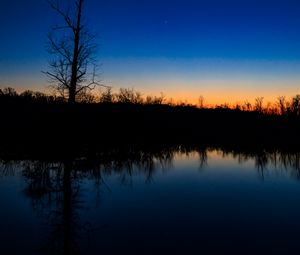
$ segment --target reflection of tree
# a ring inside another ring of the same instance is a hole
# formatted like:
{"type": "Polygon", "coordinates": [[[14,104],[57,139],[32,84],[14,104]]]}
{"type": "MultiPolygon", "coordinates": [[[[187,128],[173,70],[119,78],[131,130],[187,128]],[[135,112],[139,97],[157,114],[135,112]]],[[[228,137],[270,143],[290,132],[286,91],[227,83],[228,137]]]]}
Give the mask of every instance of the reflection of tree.
{"type": "Polygon", "coordinates": [[[269,163],[270,158],[268,156],[266,153],[257,153],[259,154],[255,155],[254,160],[255,158],[255,166],[262,179],[263,181],[265,177],[264,175],[264,171],[267,167],[269,163]]]}
{"type": "Polygon", "coordinates": [[[294,176],[298,179],[300,179],[300,153],[286,154],[281,153],[279,156],[279,160],[285,169],[289,167],[293,168],[296,171],[293,171],[293,176],[294,176]]]}
{"type": "Polygon", "coordinates": [[[207,162],[207,149],[203,148],[205,149],[201,148],[203,149],[198,149],[198,150],[200,165],[199,164],[200,169],[204,168],[208,163],[207,162]]]}
{"type": "Polygon", "coordinates": [[[297,178],[298,179],[300,179],[300,162],[299,153],[274,152],[269,152],[263,151],[265,152],[256,153],[258,154],[254,155],[255,165],[262,178],[264,178],[264,172],[267,171],[270,165],[274,167],[276,169],[274,170],[283,171],[281,170],[286,171],[292,168],[291,175],[297,178]]]}
{"type": "MultiPolygon", "coordinates": [[[[184,147],[180,146],[155,150],[130,150],[126,149],[122,150],[110,150],[99,152],[92,156],[60,161],[12,161],[8,160],[0,162],[1,175],[13,174],[18,169],[22,168],[22,173],[28,183],[26,190],[26,195],[31,198],[33,207],[39,216],[43,217],[51,227],[52,231],[47,243],[41,251],[41,253],[58,254],[80,254],[80,248],[78,244],[81,236],[89,233],[93,230],[89,223],[81,224],[80,214],[84,201],[81,201],[82,190],[81,185],[83,179],[93,179],[97,188],[104,187],[109,188],[104,181],[104,176],[115,175],[119,175],[122,184],[131,184],[133,176],[143,174],[146,182],[151,182],[157,169],[167,169],[172,167],[172,163],[176,153],[185,154],[198,153],[201,168],[208,164],[207,158],[208,152],[212,151],[212,148],[206,148],[184,147]]],[[[258,151],[260,152],[246,151],[220,150],[224,157],[229,156],[237,159],[240,164],[252,159],[262,178],[269,165],[273,165],[277,169],[282,169],[285,171],[290,171],[295,178],[300,179],[300,153],[290,153],[274,151],[258,151]]]]}
{"type": "Polygon", "coordinates": [[[17,168],[15,162],[10,160],[5,160],[5,161],[0,159],[0,177],[7,176],[13,176],[15,173],[17,168]]]}
{"type": "Polygon", "coordinates": [[[72,169],[72,161],[67,161],[59,163],[48,163],[36,161],[34,162],[27,162],[23,163],[25,167],[23,174],[29,183],[25,193],[32,199],[32,203],[34,208],[41,216],[45,216],[47,220],[54,227],[49,241],[42,250],[46,253],[55,254],[74,254],[78,253],[78,249],[75,238],[78,227],[80,228],[79,223],[79,213],[78,215],[79,201],[78,197],[80,190],[80,186],[72,169]]]}
{"type": "Polygon", "coordinates": [[[264,178],[265,171],[267,171],[269,166],[273,166],[277,170],[285,170],[283,171],[292,170],[291,175],[300,180],[300,152],[290,152],[273,150],[269,151],[264,150],[256,151],[243,151],[225,150],[221,150],[224,157],[231,156],[236,159],[237,159],[240,164],[244,163],[249,160],[254,160],[254,164],[261,177],[264,178]]]}
{"type": "Polygon", "coordinates": [[[40,217],[45,218],[48,224],[51,225],[52,231],[46,245],[41,249],[40,253],[51,254],[80,254],[79,239],[84,233],[88,234],[93,230],[88,222],[83,224],[80,221],[80,211],[83,207],[83,201],[80,200],[81,194],[81,181],[85,178],[93,179],[98,187],[105,184],[103,176],[106,175],[116,174],[120,175],[120,179],[123,184],[130,182],[132,177],[136,174],[144,174],[146,182],[150,182],[157,167],[164,168],[171,165],[174,155],[174,150],[166,150],[161,153],[137,150],[139,151],[114,151],[99,153],[96,157],[71,160],[66,160],[55,162],[37,161],[22,161],[18,162],[8,161],[1,169],[6,170],[18,166],[22,169],[22,173],[28,183],[25,194],[31,198],[33,207],[40,217]]]}

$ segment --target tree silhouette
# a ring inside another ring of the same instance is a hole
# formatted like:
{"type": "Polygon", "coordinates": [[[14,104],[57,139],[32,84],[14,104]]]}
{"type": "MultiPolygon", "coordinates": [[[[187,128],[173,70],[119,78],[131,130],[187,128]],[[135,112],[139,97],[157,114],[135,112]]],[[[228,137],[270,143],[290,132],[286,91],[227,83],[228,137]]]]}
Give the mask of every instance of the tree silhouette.
{"type": "Polygon", "coordinates": [[[84,0],[75,0],[73,6],[66,9],[61,0],[47,0],[53,10],[61,17],[63,21],[62,25],[58,25],[54,26],[48,36],[49,44],[48,52],[53,55],[53,59],[50,62],[50,70],[44,73],[50,78],[50,82],[55,83],[54,87],[63,97],[67,97],[69,103],[75,103],[78,95],[89,91],[95,88],[96,85],[100,85],[96,80],[96,65],[95,54],[96,46],[94,42],[95,36],[91,34],[83,18],[84,0]]]}

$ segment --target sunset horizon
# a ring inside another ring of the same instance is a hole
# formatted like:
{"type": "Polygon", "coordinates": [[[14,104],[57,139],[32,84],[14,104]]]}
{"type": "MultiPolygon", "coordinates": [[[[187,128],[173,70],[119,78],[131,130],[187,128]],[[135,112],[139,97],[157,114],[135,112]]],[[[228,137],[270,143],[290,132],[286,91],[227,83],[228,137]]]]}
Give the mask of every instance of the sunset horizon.
{"type": "MultiPolygon", "coordinates": [[[[114,94],[118,93],[120,89],[128,89],[140,93],[144,100],[147,96],[154,97],[164,97],[164,103],[185,104],[199,105],[199,98],[201,97],[205,106],[210,107],[214,107],[218,105],[227,105],[233,107],[247,103],[254,104],[256,98],[263,98],[263,105],[265,106],[270,103],[276,106],[279,97],[284,97],[287,101],[300,94],[294,88],[284,89],[275,89],[271,90],[265,89],[260,90],[256,89],[247,88],[232,89],[222,86],[217,86],[201,90],[193,89],[184,89],[190,85],[184,85],[183,82],[172,88],[172,83],[167,85],[171,88],[167,90],[155,89],[148,89],[141,86],[126,86],[118,85],[120,86],[105,85],[110,88],[114,94]]],[[[18,86],[14,86],[10,84],[1,88],[3,89],[11,87],[16,90],[17,93],[21,94],[26,91],[40,92],[49,95],[60,95],[51,87],[53,86],[48,84],[42,85],[38,84],[34,85],[18,86]]],[[[97,99],[107,88],[100,86],[91,92],[97,99]]],[[[164,87],[165,84],[161,84],[160,87],[164,87]]]]}
{"type": "MultiPolygon", "coordinates": [[[[102,84],[111,87],[116,91],[120,88],[132,88],[144,94],[158,95],[162,92],[168,98],[173,98],[177,101],[187,101],[195,104],[201,94],[209,104],[235,103],[247,100],[253,101],[255,97],[264,97],[266,102],[275,100],[279,96],[291,97],[299,93],[300,74],[300,37],[298,30],[300,19],[297,13],[300,5],[294,1],[237,1],[198,1],[190,0],[183,3],[179,1],[125,1],[114,0],[101,2],[87,1],[85,22],[96,36],[97,50],[97,73],[102,84]]],[[[62,22],[60,17],[49,9],[48,1],[26,1],[13,0],[4,2],[0,12],[3,21],[0,25],[4,34],[0,51],[0,88],[12,87],[19,91],[28,89],[46,91],[49,85],[47,77],[41,71],[48,71],[48,64],[51,58],[47,51],[47,36],[52,27],[62,22]]]]}

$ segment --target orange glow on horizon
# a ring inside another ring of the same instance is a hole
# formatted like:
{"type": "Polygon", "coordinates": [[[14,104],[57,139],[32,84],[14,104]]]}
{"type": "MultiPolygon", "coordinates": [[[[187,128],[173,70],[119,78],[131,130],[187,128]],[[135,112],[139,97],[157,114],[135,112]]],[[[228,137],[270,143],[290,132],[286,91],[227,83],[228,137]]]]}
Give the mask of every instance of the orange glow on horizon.
{"type": "MultiPolygon", "coordinates": [[[[296,82],[291,83],[289,86],[279,86],[279,83],[267,83],[267,86],[259,86],[257,82],[252,84],[249,82],[244,86],[237,86],[237,83],[230,86],[226,84],[209,83],[205,86],[201,85],[196,86],[195,84],[180,85],[171,83],[164,82],[162,86],[160,82],[151,86],[147,83],[143,86],[134,86],[132,87],[120,84],[112,85],[114,84],[106,84],[112,87],[113,93],[118,93],[119,88],[131,88],[141,93],[144,98],[147,96],[158,96],[164,95],[165,102],[193,104],[194,105],[198,105],[200,96],[204,97],[204,105],[209,107],[217,105],[226,104],[233,106],[237,104],[243,105],[246,101],[252,104],[255,102],[255,98],[260,97],[264,97],[263,104],[266,105],[269,103],[275,104],[279,96],[285,96],[288,101],[294,96],[300,93],[297,89],[296,82]]],[[[32,83],[31,86],[8,86],[15,88],[18,93],[21,93],[26,90],[40,91],[49,95],[52,91],[49,88],[49,84],[42,84],[32,83]]],[[[103,89],[95,89],[95,93],[98,95],[103,89]]],[[[0,88],[9,87],[7,86],[1,86],[0,88]]]]}
{"type": "MultiPolygon", "coordinates": [[[[219,92],[213,90],[203,93],[196,91],[171,91],[168,93],[162,92],[167,102],[171,100],[175,103],[186,103],[191,104],[198,105],[200,96],[203,96],[205,106],[212,106],[224,104],[227,104],[232,106],[238,104],[243,104],[246,102],[253,104],[258,97],[263,97],[263,104],[265,105],[269,103],[276,103],[279,96],[285,96],[287,100],[291,99],[293,97],[298,94],[296,91],[292,91],[284,90],[276,92],[272,91],[271,93],[266,90],[254,91],[250,91],[245,89],[244,91],[229,91],[219,89],[219,92]]],[[[142,95],[152,95],[159,96],[161,93],[148,93],[146,92],[142,95]]]]}

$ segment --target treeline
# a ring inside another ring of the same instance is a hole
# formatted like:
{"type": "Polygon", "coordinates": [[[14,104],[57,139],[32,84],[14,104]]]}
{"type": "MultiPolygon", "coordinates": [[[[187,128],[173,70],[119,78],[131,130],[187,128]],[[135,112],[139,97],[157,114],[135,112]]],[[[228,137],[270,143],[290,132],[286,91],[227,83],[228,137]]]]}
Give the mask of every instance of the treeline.
{"type": "MultiPolygon", "coordinates": [[[[161,104],[166,103],[165,95],[157,96],[147,96],[144,98],[141,93],[132,89],[121,88],[118,93],[113,93],[111,88],[108,88],[104,91],[100,92],[100,94],[92,93],[88,91],[83,91],[76,96],[76,102],[81,103],[117,103],[140,104],[161,104]]],[[[5,88],[0,90],[0,97],[3,99],[18,99],[30,101],[49,102],[67,102],[68,100],[64,96],[53,94],[55,95],[49,95],[41,92],[37,92],[29,90],[23,91],[25,92],[17,93],[15,89],[10,87],[5,88]]],[[[172,104],[169,101],[168,104],[172,104]]]]}
{"type": "Polygon", "coordinates": [[[171,104],[162,97],[143,98],[141,94],[132,90],[122,89],[117,93],[112,93],[109,89],[100,94],[98,101],[80,101],[76,104],[69,104],[62,98],[58,96],[50,96],[42,93],[26,91],[18,94],[11,88],[1,89],[0,98],[0,132],[1,136],[0,153],[9,153],[21,155],[29,153],[56,153],[64,155],[67,153],[79,155],[88,151],[101,151],[111,148],[133,148],[141,146],[151,147],[159,145],[164,146],[194,146],[248,148],[291,149],[298,150],[300,145],[300,132],[299,95],[290,100],[280,99],[277,111],[269,111],[263,106],[262,98],[246,109],[237,106],[233,107],[226,105],[211,107],[182,104],[171,104]]]}
{"type": "MultiPolygon", "coordinates": [[[[175,102],[171,99],[167,99],[162,93],[160,96],[144,96],[139,92],[132,89],[122,88],[117,92],[114,93],[111,88],[107,88],[98,94],[92,93],[88,91],[83,91],[79,94],[78,94],[76,99],[79,104],[100,104],[102,103],[107,104],[111,103],[124,104],[151,105],[165,105],[177,107],[179,106],[184,107],[188,107],[204,109],[223,109],[250,112],[252,111],[272,115],[300,116],[300,95],[298,94],[288,99],[284,96],[278,96],[273,103],[270,102],[264,103],[264,97],[256,97],[254,103],[247,101],[243,103],[229,104],[228,103],[212,105],[205,104],[205,99],[200,95],[198,104],[192,104],[185,102],[175,102]]],[[[12,99],[22,100],[27,102],[32,101],[46,103],[67,103],[67,99],[59,95],[49,95],[44,93],[27,90],[21,93],[17,93],[15,89],[8,87],[0,90],[0,99],[4,99],[8,100],[12,99]]]]}

